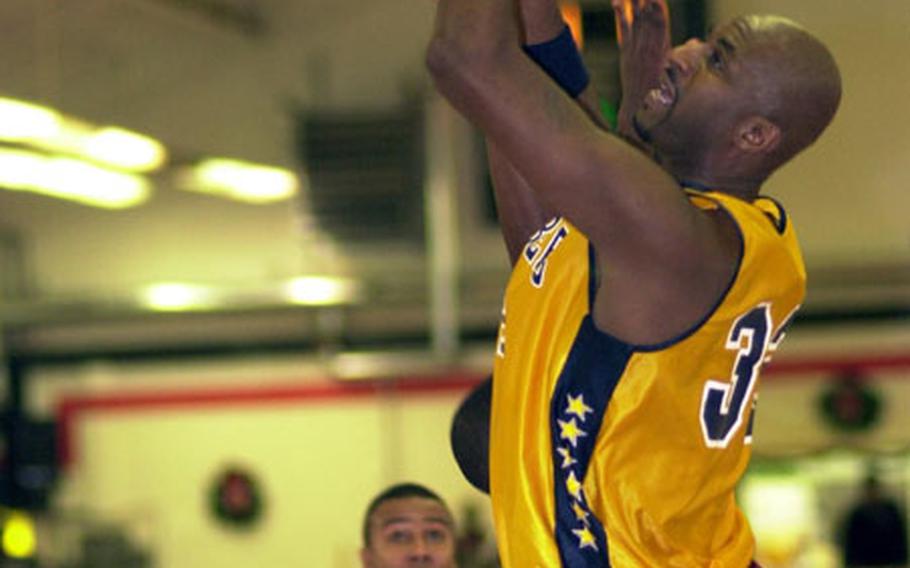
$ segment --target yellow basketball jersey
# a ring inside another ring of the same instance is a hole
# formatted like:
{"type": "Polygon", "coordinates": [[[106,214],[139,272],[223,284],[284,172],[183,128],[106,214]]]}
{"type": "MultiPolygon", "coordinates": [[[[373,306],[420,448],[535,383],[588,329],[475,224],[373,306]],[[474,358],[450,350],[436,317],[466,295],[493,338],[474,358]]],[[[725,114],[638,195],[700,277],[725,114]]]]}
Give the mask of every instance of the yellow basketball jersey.
{"type": "Polygon", "coordinates": [[[750,458],[751,426],[760,368],[776,347],[805,293],[805,271],[795,235],[781,206],[765,197],[750,203],[717,192],[690,193],[690,199],[698,208],[725,208],[736,222],[742,237],[741,265],[718,305],[699,324],[679,338],[654,346],[630,345],[596,329],[590,314],[594,283],[593,254],[587,238],[563,218],[554,219],[530,239],[516,265],[507,288],[495,357],[490,448],[491,495],[501,560],[506,568],[569,567],[659,568],[678,567],[746,568],[752,559],[755,544],[747,521],[734,501],[734,489],[750,458]]]}

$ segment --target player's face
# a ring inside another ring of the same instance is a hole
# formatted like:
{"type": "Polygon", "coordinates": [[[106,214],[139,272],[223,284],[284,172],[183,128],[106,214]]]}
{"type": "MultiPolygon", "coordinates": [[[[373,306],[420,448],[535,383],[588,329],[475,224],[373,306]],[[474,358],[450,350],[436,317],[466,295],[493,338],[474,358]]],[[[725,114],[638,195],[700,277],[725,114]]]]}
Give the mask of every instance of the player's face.
{"type": "Polygon", "coordinates": [[[361,551],[361,558],[365,568],[455,568],[455,542],[452,518],[444,506],[435,500],[421,497],[408,497],[384,501],[373,513],[369,522],[370,545],[361,551]]]}
{"type": "Polygon", "coordinates": [[[752,82],[746,59],[742,53],[748,45],[751,30],[747,20],[738,19],[731,22],[716,32],[706,41],[692,39],[672,50],[659,82],[659,87],[652,90],[646,97],[636,117],[638,124],[644,132],[648,133],[657,149],[666,146],[691,149],[718,142],[724,133],[750,104],[752,82]]]}

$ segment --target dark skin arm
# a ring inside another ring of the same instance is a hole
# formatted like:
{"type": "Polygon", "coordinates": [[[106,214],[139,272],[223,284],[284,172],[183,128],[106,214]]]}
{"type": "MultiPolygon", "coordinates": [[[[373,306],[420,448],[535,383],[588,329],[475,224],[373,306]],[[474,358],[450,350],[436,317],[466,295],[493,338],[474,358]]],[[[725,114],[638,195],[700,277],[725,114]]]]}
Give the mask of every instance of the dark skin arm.
{"type": "Polygon", "coordinates": [[[725,215],[706,214],[691,205],[674,179],[634,147],[597,127],[577,104],[554,85],[520,50],[520,31],[513,4],[508,0],[439,0],[436,28],[427,53],[427,63],[439,90],[490,139],[531,186],[541,203],[567,218],[587,235],[596,248],[602,288],[609,288],[610,294],[596,294],[593,316],[598,327],[632,343],[653,343],[672,338],[692,326],[708,311],[726,287],[735,269],[739,245],[735,229],[725,215]]]}
{"type": "MultiPolygon", "coordinates": [[[[650,155],[651,151],[646,142],[640,138],[633,125],[632,118],[648,91],[656,86],[670,47],[669,28],[667,24],[668,10],[664,1],[660,0],[661,11],[643,14],[633,22],[628,19],[633,13],[627,13],[621,0],[613,0],[614,15],[617,23],[617,36],[620,40],[621,52],[621,80],[623,89],[616,134],[650,155]]],[[[556,214],[541,203],[527,182],[489,140],[487,146],[488,163],[492,179],[500,226],[504,237],[511,264],[514,265],[529,237],[556,214]]],[[[524,45],[548,42],[562,31],[564,24],[558,5],[554,0],[518,0],[524,45]]],[[[598,99],[594,88],[590,85],[574,99],[596,125],[605,130],[609,129],[598,108],[598,99]]],[[[640,8],[644,6],[644,0],[634,0],[640,8]]]]}
{"type": "MultiPolygon", "coordinates": [[[[664,0],[659,1],[660,11],[642,13],[634,22],[629,19],[633,14],[624,9],[622,0],[613,0],[613,10],[617,25],[617,36],[621,48],[620,69],[622,88],[622,99],[618,115],[616,134],[651,156],[651,150],[634,129],[632,118],[649,91],[656,87],[670,47],[669,12],[664,0]]],[[[487,153],[499,220],[511,264],[514,265],[529,237],[549,220],[556,216],[555,212],[542,204],[526,181],[492,142],[487,142],[487,153]]],[[[524,45],[538,44],[552,40],[562,31],[564,24],[557,2],[553,0],[517,0],[522,27],[524,45]]],[[[596,91],[590,85],[574,99],[596,125],[605,130],[610,128],[600,115],[596,91]]],[[[633,0],[642,11],[644,0],[633,0]]]]}
{"type": "Polygon", "coordinates": [[[547,220],[556,216],[551,209],[544,207],[526,181],[491,140],[487,140],[486,147],[489,172],[492,180],[498,220],[510,261],[510,265],[514,266],[530,236],[544,225],[547,220]]]}
{"type": "MultiPolygon", "coordinates": [[[[529,237],[557,213],[542,203],[527,182],[518,171],[505,157],[492,141],[487,140],[488,165],[492,179],[499,221],[511,263],[515,264],[529,237]]],[[[555,0],[519,0],[518,5],[523,31],[523,45],[536,44],[548,41],[556,37],[565,25],[555,0]]],[[[574,99],[596,125],[604,129],[609,128],[598,111],[597,94],[590,85],[574,99]]]]}

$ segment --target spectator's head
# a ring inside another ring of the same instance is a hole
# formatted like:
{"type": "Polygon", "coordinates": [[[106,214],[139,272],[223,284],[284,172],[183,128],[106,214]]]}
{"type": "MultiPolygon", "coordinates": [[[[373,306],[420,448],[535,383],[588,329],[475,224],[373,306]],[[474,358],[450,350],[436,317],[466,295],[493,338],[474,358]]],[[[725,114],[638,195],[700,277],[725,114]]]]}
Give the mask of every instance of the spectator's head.
{"type": "Polygon", "coordinates": [[[426,487],[412,483],[402,483],[390,487],[375,497],[368,507],[363,524],[363,545],[360,556],[364,568],[404,568],[408,567],[455,568],[455,529],[453,517],[445,503],[438,495],[426,487]]]}

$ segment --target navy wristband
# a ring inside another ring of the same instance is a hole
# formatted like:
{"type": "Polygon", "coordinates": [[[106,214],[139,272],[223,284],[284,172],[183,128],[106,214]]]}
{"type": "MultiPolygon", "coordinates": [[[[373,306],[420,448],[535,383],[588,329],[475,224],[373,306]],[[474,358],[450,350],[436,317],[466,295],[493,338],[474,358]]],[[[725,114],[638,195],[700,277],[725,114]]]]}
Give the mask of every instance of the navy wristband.
{"type": "Polygon", "coordinates": [[[554,38],[548,41],[523,47],[526,54],[536,63],[566,92],[573,98],[577,97],[589,84],[590,78],[576,46],[569,27],[565,25],[562,32],[554,38]]]}

